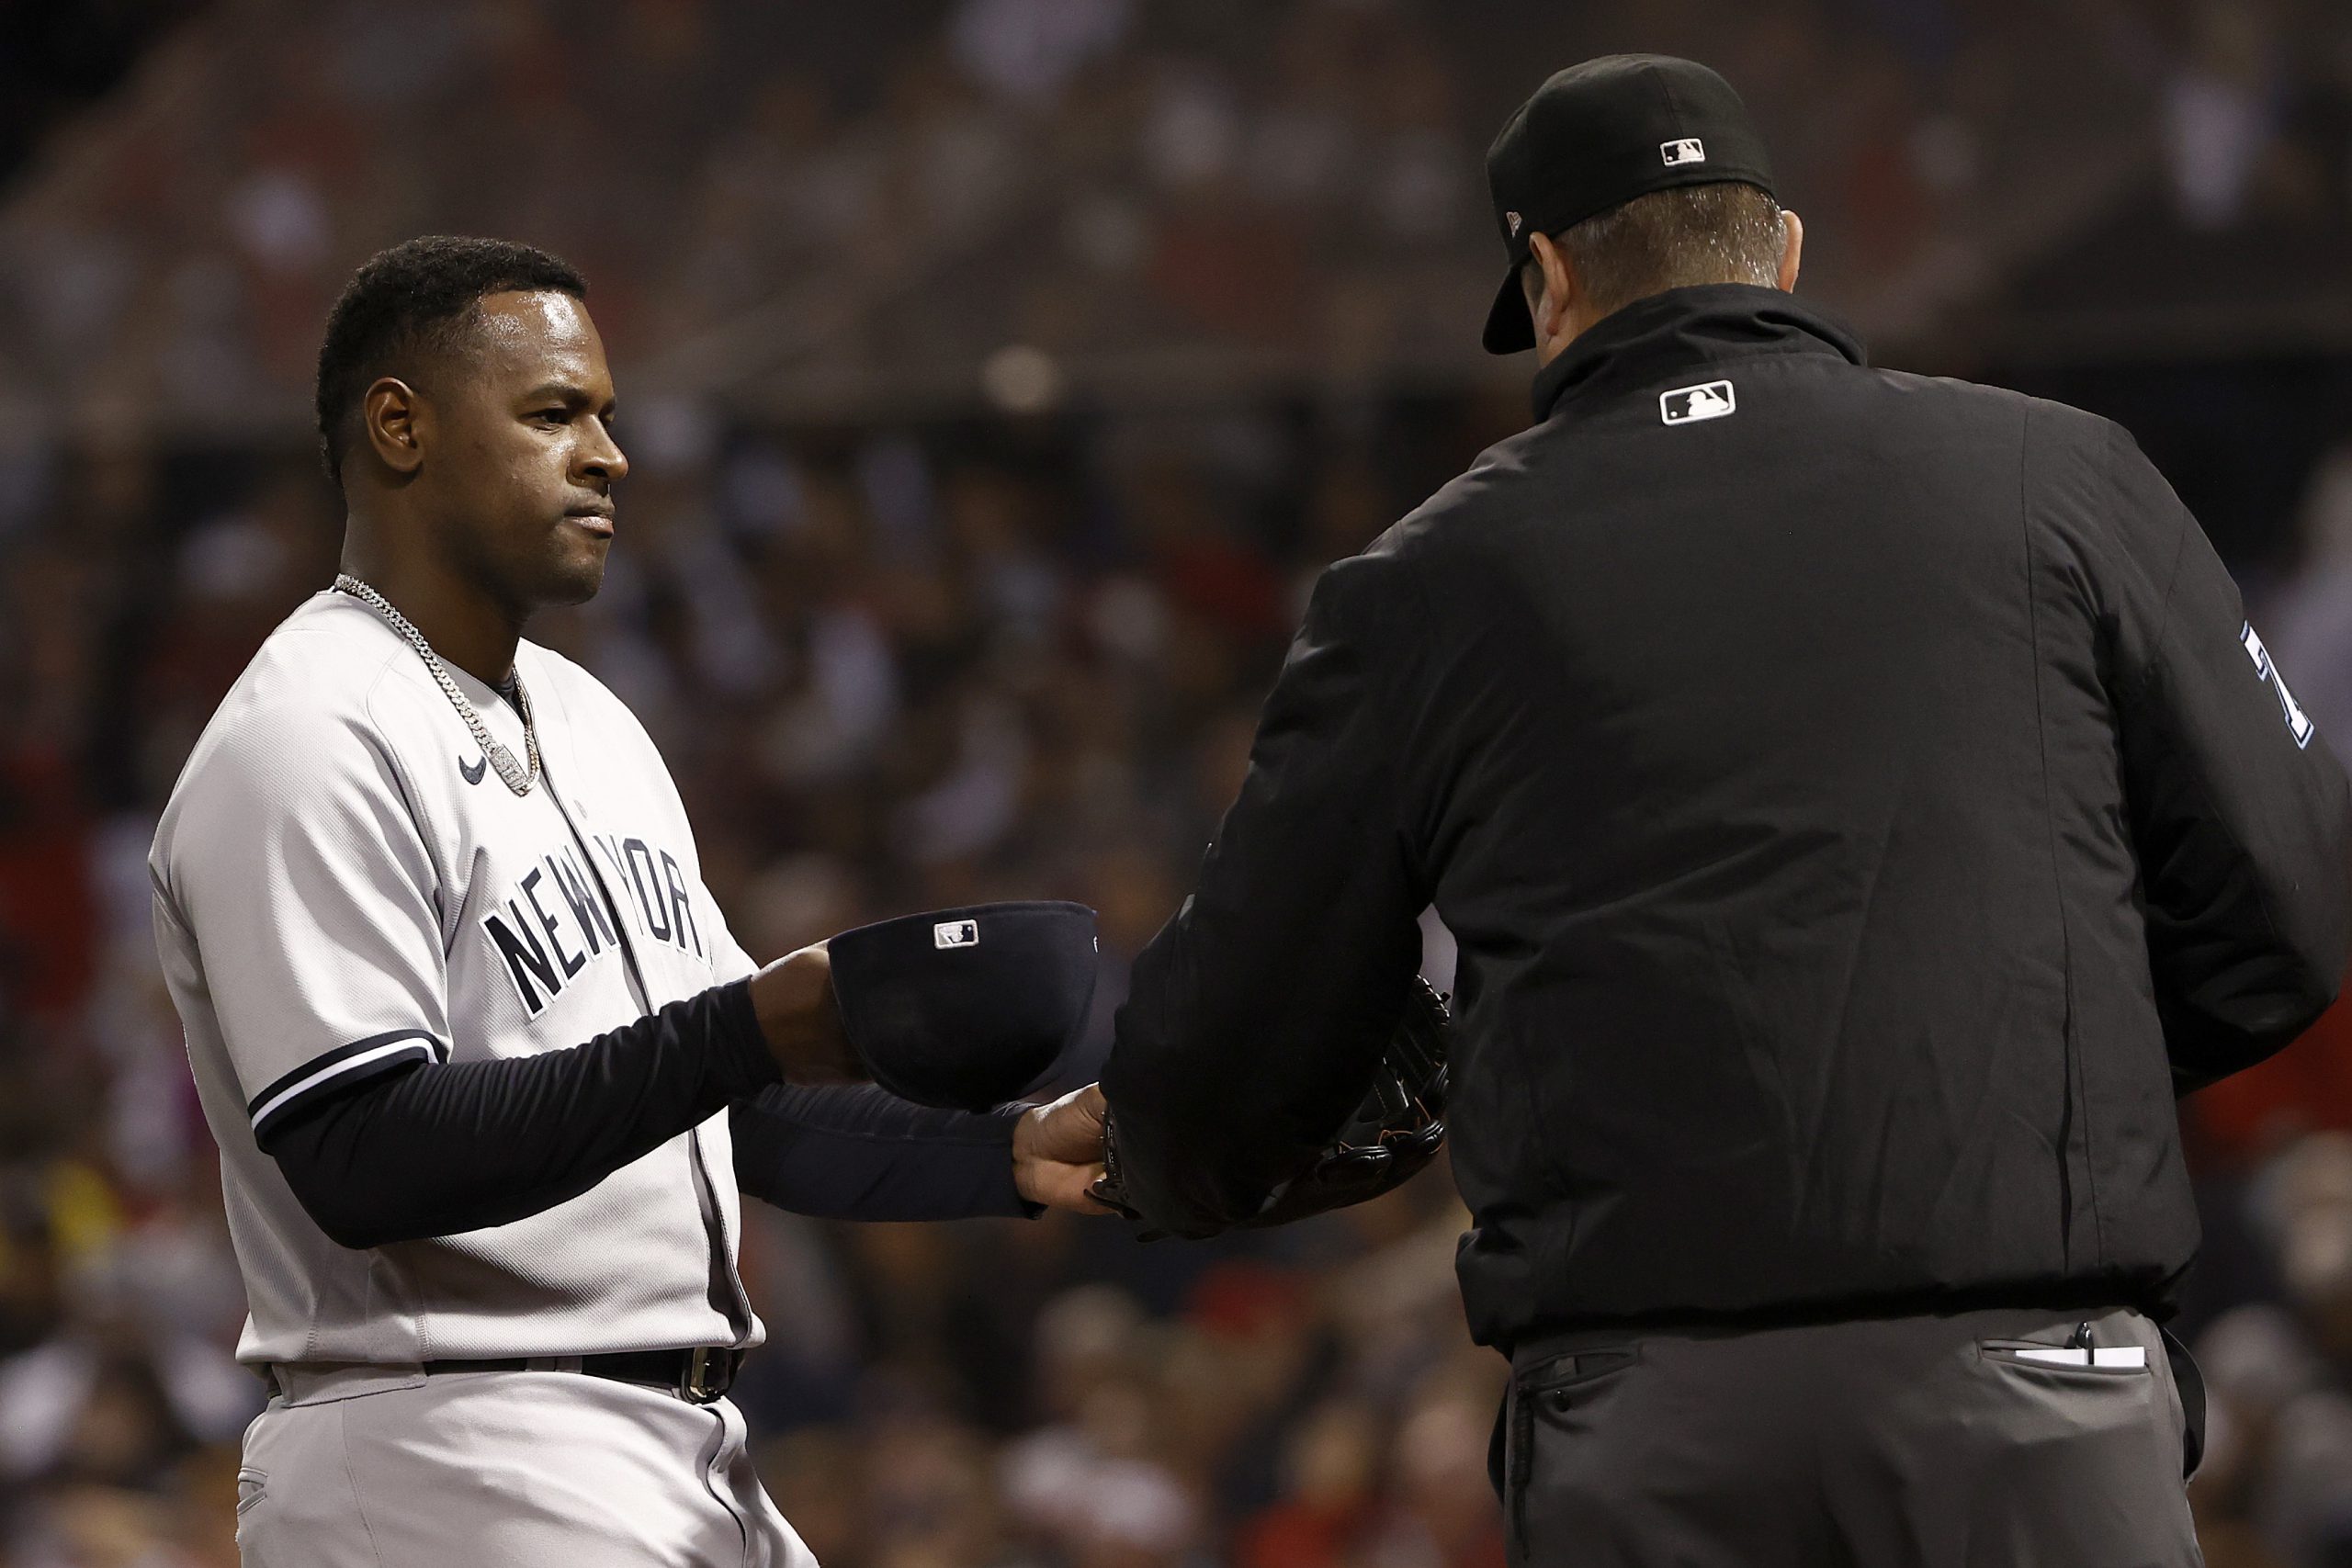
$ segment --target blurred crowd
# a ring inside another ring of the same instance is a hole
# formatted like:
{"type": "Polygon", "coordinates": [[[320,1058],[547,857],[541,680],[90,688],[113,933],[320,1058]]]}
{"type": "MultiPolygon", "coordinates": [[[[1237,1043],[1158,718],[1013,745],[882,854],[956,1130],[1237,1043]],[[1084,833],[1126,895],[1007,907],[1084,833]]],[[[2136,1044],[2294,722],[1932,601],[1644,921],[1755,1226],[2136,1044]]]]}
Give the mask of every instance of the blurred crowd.
{"type": "Polygon", "coordinates": [[[2149,74],[2161,84],[2161,122],[2167,186],[2177,215],[2190,227],[2211,231],[2274,218],[2340,224],[2352,204],[2352,23],[2335,6],[2207,4],[2185,6],[2133,40],[2149,74]]]}
{"type": "MultiPolygon", "coordinates": [[[[620,378],[631,471],[605,592],[532,633],[587,664],[646,719],[685,794],[713,890],[748,949],[763,957],[878,915],[999,897],[1080,897],[1102,911],[1105,973],[1079,1081],[1105,1047],[1128,960],[1174,908],[1241,771],[1257,709],[1317,569],[1363,544],[1524,415],[1521,387],[1454,372],[1494,282],[1476,155],[1542,65],[1638,44],[1734,65],[1815,232],[1807,291],[1900,325],[1901,279],[1966,278],[2108,166],[2220,232],[2310,199],[2352,204],[2345,17],[2328,4],[1850,0],[1787,6],[1487,3],[1476,33],[1403,0],[865,0],[856,8],[687,0],[358,6],[223,0],[167,35],[127,87],[52,139],[0,209],[0,1566],[204,1568],[232,1563],[237,1438],[262,1390],[228,1358],[243,1309],[206,1135],[153,954],[144,857],[156,812],[212,706],[277,619],[333,576],[339,516],[303,437],[310,362],[327,300],[356,259],[419,230],[494,232],[550,245],[585,266],[620,378]],[[1285,352],[1327,373],[1285,380],[1285,352]]],[[[830,1568],[1501,1568],[1503,1545],[1484,1465],[1502,1364],[1466,1342],[1450,1264],[1464,1216],[1441,1168],[1380,1204],[1241,1242],[1137,1244],[1110,1221],[843,1226],[752,1208],[743,1269],[772,1336],[739,1385],[772,1491],[830,1568]]],[[[2182,1314],[2214,1385],[2211,1450],[2195,1496],[2215,1568],[2323,1568],[2352,1562],[2352,1009],[2298,1047],[2186,1108],[2211,1243],[2182,1314]]],[[[2216,529],[2281,669],[2331,744],[2352,748],[2352,389],[2336,381],[2329,456],[2280,476],[2277,516],[2216,529]]],[[[2261,451],[2269,434],[2243,409],[2191,404],[2213,440],[2261,451]]],[[[1449,944],[1431,921],[1428,965],[1442,984],[1449,944]]]]}
{"type": "Polygon", "coordinates": [[[1217,389],[1272,376],[1343,385],[1392,376],[1476,376],[1476,325],[1496,253],[1479,157],[1502,118],[1546,69],[1615,48],[1673,51],[1724,63],[1746,93],[1772,147],[1781,194],[1810,219],[1809,287],[1878,339],[1958,342],[1935,318],[2134,188],[2167,198],[2201,230],[2274,211],[2352,206],[2352,18],[2331,0],[1484,0],[1476,28],[1430,0],[876,0],[855,6],[779,6],[746,0],[428,0],[390,11],[348,1],[220,0],[164,36],[129,85],[49,141],[0,220],[0,402],[36,424],[165,417],[183,429],[277,430],[302,406],[321,312],[352,266],[379,247],[423,231],[495,232],[564,254],[595,280],[604,331],[641,380],[797,412],[861,401],[989,395],[1018,410],[1079,388],[1217,389]]]}

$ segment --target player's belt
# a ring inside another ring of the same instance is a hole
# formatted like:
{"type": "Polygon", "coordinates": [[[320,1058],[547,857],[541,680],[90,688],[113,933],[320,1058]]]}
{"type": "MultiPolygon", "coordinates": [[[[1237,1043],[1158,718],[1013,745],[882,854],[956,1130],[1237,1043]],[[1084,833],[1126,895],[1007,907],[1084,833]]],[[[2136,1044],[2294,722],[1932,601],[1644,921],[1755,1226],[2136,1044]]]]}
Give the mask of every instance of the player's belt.
{"type": "Polygon", "coordinates": [[[744,1354],[729,1348],[705,1347],[693,1348],[581,1356],[431,1360],[422,1364],[426,1375],[465,1372],[531,1371],[571,1371],[619,1381],[663,1387],[692,1404],[708,1404],[726,1395],[744,1354]]]}

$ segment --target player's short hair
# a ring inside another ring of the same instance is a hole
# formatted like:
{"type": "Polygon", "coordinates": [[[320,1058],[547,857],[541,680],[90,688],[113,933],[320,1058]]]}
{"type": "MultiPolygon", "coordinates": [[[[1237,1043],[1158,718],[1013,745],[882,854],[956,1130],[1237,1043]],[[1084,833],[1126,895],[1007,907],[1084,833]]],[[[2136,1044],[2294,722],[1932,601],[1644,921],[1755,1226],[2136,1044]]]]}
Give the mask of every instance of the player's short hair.
{"type": "Polygon", "coordinates": [[[322,459],[329,478],[340,487],[342,453],[355,437],[365,389],[379,377],[399,373],[414,357],[458,349],[485,295],[513,291],[559,291],[584,300],[588,285],[578,270],[553,255],[527,245],[492,239],[435,235],[416,238],[379,253],[356,272],[330,312],[317,369],[316,411],[322,459]]]}
{"type": "MultiPolygon", "coordinates": [[[[1595,312],[1604,316],[1637,299],[1675,288],[1726,282],[1776,287],[1785,243],[1781,209],[1770,195],[1749,184],[1724,181],[1650,192],[1600,213],[1553,236],[1590,297],[1595,312]]],[[[1540,265],[1532,257],[1524,265],[1522,281],[1533,300],[1542,292],[1540,265]]]]}

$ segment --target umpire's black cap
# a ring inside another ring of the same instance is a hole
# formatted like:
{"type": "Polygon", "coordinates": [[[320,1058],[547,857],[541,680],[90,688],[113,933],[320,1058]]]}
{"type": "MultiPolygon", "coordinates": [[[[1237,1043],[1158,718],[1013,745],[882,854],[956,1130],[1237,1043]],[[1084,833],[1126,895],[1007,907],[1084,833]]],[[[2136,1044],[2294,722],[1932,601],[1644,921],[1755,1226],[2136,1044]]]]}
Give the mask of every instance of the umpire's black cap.
{"type": "Polygon", "coordinates": [[[1532,322],[1517,277],[1534,231],[1554,234],[1651,191],[1703,184],[1739,181],[1773,194],[1768,154],[1739,97],[1722,75],[1694,62],[1661,55],[1611,55],[1586,62],[1554,74],[1506,122],[1487,154],[1490,196],[1510,263],[1486,324],[1482,344],[1490,353],[1506,354],[1534,347],[1532,322]]]}
{"type": "Polygon", "coordinates": [[[828,943],[833,990],[847,1039],[876,1084],[903,1099],[929,1106],[979,1111],[1014,1100],[1048,1077],[1064,1053],[1076,1043],[1088,1018],[1097,976],[1096,914],[1084,905],[1061,902],[1009,902],[931,911],[870,924],[835,936],[828,943]]]}

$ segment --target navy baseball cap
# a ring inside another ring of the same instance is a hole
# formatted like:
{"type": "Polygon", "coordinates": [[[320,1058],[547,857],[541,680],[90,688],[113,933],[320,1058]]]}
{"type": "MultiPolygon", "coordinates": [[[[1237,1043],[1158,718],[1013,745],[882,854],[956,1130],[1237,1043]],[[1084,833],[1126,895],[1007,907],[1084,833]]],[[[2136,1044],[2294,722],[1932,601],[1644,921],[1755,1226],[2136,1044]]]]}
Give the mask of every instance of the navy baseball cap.
{"type": "Polygon", "coordinates": [[[1745,183],[1774,194],[1767,152],[1740,98],[1723,77],[1702,64],[1671,56],[1633,54],[1600,57],[1554,73],[1505,123],[1486,156],[1490,195],[1510,263],[1484,329],[1483,344],[1489,353],[1507,354],[1535,347],[1530,314],[1518,279],[1533,232],[1554,234],[1652,191],[1721,182],[1745,183]]]}
{"type": "Polygon", "coordinates": [[[876,1084],[902,1099],[933,1107],[982,1111],[1017,1099],[1050,1075],[1064,1054],[1077,1043],[1088,1018],[1098,974],[1096,912],[1084,905],[1062,902],[1007,902],[932,911],[877,922],[836,935],[827,942],[835,999],[848,1042],[876,1084]]]}

